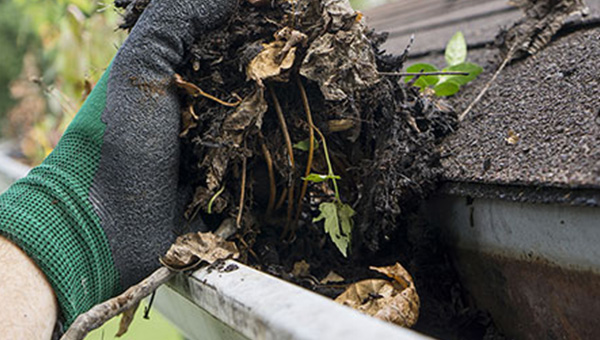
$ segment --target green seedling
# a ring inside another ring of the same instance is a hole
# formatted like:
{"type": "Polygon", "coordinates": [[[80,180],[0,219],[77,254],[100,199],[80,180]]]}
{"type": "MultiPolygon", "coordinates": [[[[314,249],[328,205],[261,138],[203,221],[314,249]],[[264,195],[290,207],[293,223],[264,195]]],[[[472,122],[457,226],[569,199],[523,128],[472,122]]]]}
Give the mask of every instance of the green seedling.
{"type": "Polygon", "coordinates": [[[330,180],[333,186],[335,195],[333,202],[324,202],[319,205],[320,215],[312,220],[316,223],[324,219],[324,229],[343,256],[347,258],[348,249],[351,241],[351,237],[353,226],[353,217],[356,213],[350,205],[342,202],[339,192],[337,181],[342,178],[334,174],[328,151],[326,140],[322,133],[315,127],[313,127],[320,137],[323,146],[323,150],[328,169],[328,173],[324,175],[312,173],[303,179],[315,183],[319,183],[330,180]]]}
{"type": "MultiPolygon", "coordinates": [[[[467,62],[467,45],[463,34],[459,30],[449,41],[445,50],[445,58],[447,65],[441,71],[442,72],[461,72],[468,73],[468,75],[434,75],[420,76],[414,81],[413,85],[420,88],[423,91],[428,88],[432,88],[434,92],[437,96],[449,96],[453,95],[459,91],[461,86],[466,84],[476,78],[483,70],[479,65],[473,63],[467,62]]],[[[415,73],[428,72],[440,72],[440,71],[436,66],[425,63],[419,63],[409,66],[405,72],[415,73]]],[[[406,83],[413,81],[414,76],[409,76],[404,79],[406,83]]]]}

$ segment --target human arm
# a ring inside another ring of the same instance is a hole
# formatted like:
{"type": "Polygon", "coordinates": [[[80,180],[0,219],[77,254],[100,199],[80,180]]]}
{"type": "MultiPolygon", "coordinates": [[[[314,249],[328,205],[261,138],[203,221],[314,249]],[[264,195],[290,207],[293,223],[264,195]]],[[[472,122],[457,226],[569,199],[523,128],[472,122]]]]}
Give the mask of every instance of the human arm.
{"type": "Polygon", "coordinates": [[[0,236],[0,300],[3,306],[0,310],[0,328],[2,332],[0,338],[11,339],[50,339],[56,323],[58,310],[56,299],[52,288],[41,271],[30,257],[12,242],[0,236]]]}
{"type": "Polygon", "coordinates": [[[177,91],[172,80],[177,67],[181,66],[190,43],[203,32],[216,28],[226,20],[237,4],[237,0],[153,0],[144,12],[128,38],[53,151],[44,162],[0,196],[0,234],[13,242],[29,256],[44,274],[53,289],[60,309],[58,316],[67,327],[76,316],[142,279],[158,266],[157,258],[164,253],[177,234],[179,215],[177,211],[178,192],[180,108],[177,91]]]}

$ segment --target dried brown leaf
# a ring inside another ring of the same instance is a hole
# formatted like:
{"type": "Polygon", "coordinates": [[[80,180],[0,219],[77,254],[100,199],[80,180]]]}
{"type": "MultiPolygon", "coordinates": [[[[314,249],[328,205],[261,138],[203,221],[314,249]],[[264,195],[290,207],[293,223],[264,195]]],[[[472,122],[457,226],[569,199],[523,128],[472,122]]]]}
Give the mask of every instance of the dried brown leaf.
{"type": "Polygon", "coordinates": [[[291,272],[291,275],[295,277],[306,277],[310,275],[310,266],[305,260],[301,260],[294,263],[293,268],[291,272]]]}
{"type": "Polygon", "coordinates": [[[248,78],[256,81],[259,85],[263,85],[263,80],[271,79],[281,81],[285,81],[288,79],[283,74],[284,72],[289,70],[293,65],[295,58],[296,47],[291,47],[285,54],[283,50],[286,45],[285,41],[275,41],[263,45],[263,50],[248,64],[247,73],[248,78]]]}
{"type": "Polygon", "coordinates": [[[345,279],[340,275],[333,271],[331,271],[319,282],[322,284],[336,283],[343,282],[345,279]]]}
{"type": "Polygon", "coordinates": [[[382,279],[370,279],[361,281],[353,284],[343,293],[334,300],[337,302],[349,306],[369,315],[373,316],[382,320],[394,323],[404,327],[411,327],[417,322],[419,313],[420,301],[411,276],[401,265],[397,263],[393,266],[385,267],[370,267],[370,269],[377,271],[386,275],[392,279],[391,281],[382,279]]]}
{"type": "Polygon", "coordinates": [[[278,81],[287,82],[289,75],[289,71],[292,67],[295,61],[297,46],[304,44],[307,38],[305,34],[287,27],[283,28],[274,34],[275,41],[263,45],[263,49],[250,62],[246,70],[248,79],[256,81],[259,86],[263,87],[263,81],[268,79],[278,81]]]}
{"type": "Polygon", "coordinates": [[[190,130],[196,127],[197,127],[197,123],[198,117],[195,113],[194,109],[192,104],[189,104],[182,112],[182,124],[183,128],[182,131],[179,136],[184,138],[188,134],[190,130]]]}
{"type": "Polygon", "coordinates": [[[178,237],[165,256],[160,259],[162,264],[172,270],[177,271],[181,271],[190,269],[203,262],[211,264],[218,260],[222,260],[231,258],[235,259],[239,257],[239,252],[235,244],[224,239],[209,232],[205,233],[197,232],[199,233],[189,233],[178,237]]]}
{"type": "Polygon", "coordinates": [[[357,17],[362,16],[359,12],[355,11],[348,0],[322,0],[323,11],[322,16],[325,20],[325,26],[329,27],[330,30],[335,32],[342,29],[347,30],[357,21],[357,17]]]}
{"type": "Polygon", "coordinates": [[[229,132],[232,137],[234,137],[231,141],[238,145],[242,143],[241,133],[252,127],[256,127],[258,130],[262,126],[263,116],[269,107],[264,97],[264,89],[259,87],[253,93],[246,97],[236,109],[233,114],[229,115],[225,120],[223,124],[223,129],[229,132]]]}
{"type": "MultiPolygon", "coordinates": [[[[326,33],[315,39],[309,47],[300,69],[300,74],[305,77],[318,83],[325,98],[332,101],[343,100],[357,91],[366,89],[377,83],[380,79],[375,62],[375,56],[369,40],[365,34],[366,29],[362,22],[356,20],[356,13],[352,11],[352,15],[339,21],[340,28],[351,26],[348,30],[341,29],[334,33],[326,33]]],[[[334,9],[338,10],[341,5],[336,5],[334,9]]],[[[341,14],[333,18],[343,18],[341,14]]],[[[332,1],[336,3],[341,1],[332,1]]]]}

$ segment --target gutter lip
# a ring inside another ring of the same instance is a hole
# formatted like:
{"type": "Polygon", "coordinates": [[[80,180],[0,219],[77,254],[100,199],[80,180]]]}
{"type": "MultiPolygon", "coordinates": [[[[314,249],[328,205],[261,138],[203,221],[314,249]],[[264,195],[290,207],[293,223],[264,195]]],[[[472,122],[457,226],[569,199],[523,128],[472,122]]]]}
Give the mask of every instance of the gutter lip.
{"type": "Polygon", "coordinates": [[[468,198],[481,198],[498,199],[516,202],[527,203],[558,204],[571,206],[600,207],[600,187],[586,187],[579,186],[569,187],[550,186],[541,184],[516,184],[488,183],[464,181],[444,181],[434,193],[433,196],[442,195],[463,196],[468,198]]]}
{"type": "MultiPolygon", "coordinates": [[[[306,289],[232,260],[225,260],[222,265],[205,267],[197,270],[188,276],[180,274],[167,284],[165,288],[172,290],[189,300],[198,307],[249,339],[261,339],[270,340],[285,339],[312,340],[323,339],[342,340],[387,338],[403,340],[421,340],[434,339],[416,331],[389,323],[367,315],[306,289]],[[237,269],[230,271],[226,270],[233,267],[237,269]]],[[[161,310],[160,299],[156,299],[156,305],[161,314],[168,318],[161,310]]]]}

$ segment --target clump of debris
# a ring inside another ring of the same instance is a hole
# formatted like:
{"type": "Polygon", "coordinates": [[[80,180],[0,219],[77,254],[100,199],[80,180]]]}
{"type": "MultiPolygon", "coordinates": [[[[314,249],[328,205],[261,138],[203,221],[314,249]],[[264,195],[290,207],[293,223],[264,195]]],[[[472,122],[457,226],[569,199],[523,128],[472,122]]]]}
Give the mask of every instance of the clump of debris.
{"type": "MultiPolygon", "coordinates": [[[[452,304],[460,298],[450,292],[458,285],[450,265],[439,249],[436,238],[415,219],[420,202],[434,190],[440,170],[439,142],[457,127],[457,115],[444,100],[423,93],[390,73],[401,71],[407,54],[392,56],[379,49],[387,35],[369,30],[361,13],[352,9],[347,0],[296,0],[240,1],[237,11],[225,25],[196,39],[189,51],[189,62],[175,78],[184,99],[181,138],[184,150],[183,161],[195,193],[184,215],[191,222],[200,219],[219,234],[234,237],[243,261],[332,297],[343,292],[348,283],[378,276],[368,267],[404,263],[413,275],[418,289],[445,292],[424,300],[423,305],[433,323],[445,312],[453,321],[478,318],[477,312],[467,315],[465,306],[455,314],[436,300],[452,304]]],[[[118,1],[117,6],[126,7],[123,29],[131,28],[150,0],[118,1]]],[[[402,267],[404,290],[415,291],[410,276],[402,267]]]]}

